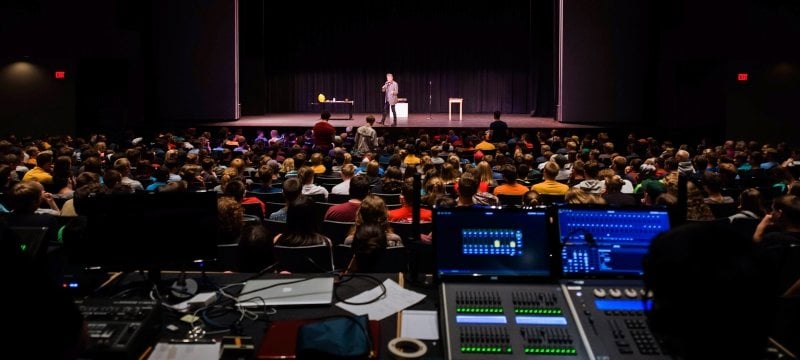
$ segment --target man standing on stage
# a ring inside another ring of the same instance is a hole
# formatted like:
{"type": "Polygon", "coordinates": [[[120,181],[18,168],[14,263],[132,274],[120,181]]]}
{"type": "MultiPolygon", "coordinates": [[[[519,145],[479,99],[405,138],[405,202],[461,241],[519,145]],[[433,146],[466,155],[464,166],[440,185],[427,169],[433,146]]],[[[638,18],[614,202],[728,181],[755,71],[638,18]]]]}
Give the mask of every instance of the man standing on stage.
{"type": "Polygon", "coordinates": [[[392,126],[396,126],[397,120],[397,115],[396,111],[395,106],[398,102],[398,96],[399,90],[398,83],[394,81],[393,74],[387,72],[386,76],[387,82],[382,86],[381,91],[385,93],[385,99],[382,119],[380,123],[381,125],[385,125],[385,120],[389,113],[389,109],[391,109],[394,119],[392,126]]]}

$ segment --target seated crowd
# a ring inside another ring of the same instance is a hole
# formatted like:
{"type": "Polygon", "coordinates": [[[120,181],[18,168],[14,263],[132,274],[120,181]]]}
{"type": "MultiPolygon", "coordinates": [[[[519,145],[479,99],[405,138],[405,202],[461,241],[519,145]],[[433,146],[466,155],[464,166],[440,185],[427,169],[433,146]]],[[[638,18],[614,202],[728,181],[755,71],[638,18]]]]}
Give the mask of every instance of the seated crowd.
{"type": "MultiPolygon", "coordinates": [[[[412,238],[398,232],[402,224],[412,222],[414,201],[419,201],[421,222],[431,222],[433,206],[535,206],[559,203],[683,207],[680,220],[697,221],[717,220],[742,225],[770,277],[769,291],[777,296],[798,296],[800,272],[784,249],[800,244],[800,159],[798,150],[784,143],[774,144],[730,140],[717,144],[689,145],[631,135],[615,140],[607,134],[562,134],[558,131],[528,133],[509,130],[507,134],[468,129],[433,132],[424,129],[409,137],[366,131],[358,128],[351,128],[323,144],[314,131],[262,134],[250,144],[242,129],[232,132],[223,127],[215,134],[189,129],[176,133],[162,133],[147,139],[130,135],[114,140],[98,133],[86,138],[66,136],[35,139],[10,136],[0,140],[0,209],[9,225],[52,226],[47,239],[57,241],[54,217],[81,216],[80,200],[98,193],[218,191],[219,239],[221,244],[272,244],[282,246],[351,245],[354,253],[348,269],[365,269],[375,265],[375,254],[386,248],[403,245],[412,238]],[[421,178],[421,193],[414,193],[414,178],[421,178]],[[338,223],[344,223],[345,231],[333,231],[338,223]]],[[[436,241],[428,231],[416,236],[423,242],[436,241]]]]}

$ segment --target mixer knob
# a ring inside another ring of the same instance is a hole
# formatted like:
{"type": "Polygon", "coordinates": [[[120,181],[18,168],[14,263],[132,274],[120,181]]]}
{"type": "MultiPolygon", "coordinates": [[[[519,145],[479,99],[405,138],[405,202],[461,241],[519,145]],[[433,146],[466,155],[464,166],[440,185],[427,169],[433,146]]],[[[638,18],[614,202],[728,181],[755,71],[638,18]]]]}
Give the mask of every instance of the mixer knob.
{"type": "Polygon", "coordinates": [[[594,290],[593,288],[593,293],[596,297],[600,298],[604,298],[606,296],[606,292],[605,289],[601,288],[595,288],[594,290]]]}
{"type": "Polygon", "coordinates": [[[637,296],[637,292],[635,289],[629,288],[625,288],[624,291],[625,296],[629,298],[636,298],[637,296]]]}
{"type": "Polygon", "coordinates": [[[610,288],[608,292],[611,297],[617,299],[615,298],[620,298],[622,295],[622,291],[616,288],[610,288]]]}

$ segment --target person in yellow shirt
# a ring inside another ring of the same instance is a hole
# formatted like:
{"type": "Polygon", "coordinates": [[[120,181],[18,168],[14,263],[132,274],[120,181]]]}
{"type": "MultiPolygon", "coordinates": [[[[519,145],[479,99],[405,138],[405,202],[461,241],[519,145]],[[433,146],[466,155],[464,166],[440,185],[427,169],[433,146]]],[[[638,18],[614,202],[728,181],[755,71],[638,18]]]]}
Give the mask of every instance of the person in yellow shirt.
{"type": "Polygon", "coordinates": [[[490,135],[487,133],[484,137],[483,141],[482,141],[475,146],[475,149],[480,150],[485,150],[483,151],[490,150],[495,150],[496,148],[493,144],[488,141],[490,135]]]}
{"type": "Polygon", "coordinates": [[[51,153],[47,152],[43,152],[38,154],[36,158],[36,166],[32,169],[26,172],[22,180],[25,181],[36,181],[42,184],[49,184],[53,182],[53,178],[51,174],[53,170],[53,157],[51,153]]]}
{"type": "Polygon", "coordinates": [[[407,144],[406,149],[407,154],[405,157],[403,161],[406,166],[416,166],[420,164],[421,163],[421,159],[420,158],[416,156],[416,147],[411,144],[407,144]]]}
{"type": "Polygon", "coordinates": [[[545,165],[543,174],[544,180],[543,182],[536,184],[531,187],[531,190],[535,191],[541,195],[565,195],[569,189],[568,185],[555,181],[556,176],[558,176],[560,169],[559,165],[552,161],[548,161],[545,165]]]}
{"type": "Polygon", "coordinates": [[[502,195],[517,195],[521,196],[525,194],[529,189],[525,186],[517,182],[517,170],[512,164],[507,164],[502,166],[501,172],[505,181],[505,183],[496,187],[493,193],[495,196],[502,195]]]}
{"type": "Polygon", "coordinates": [[[323,163],[323,157],[321,153],[315,153],[311,155],[310,160],[311,164],[311,168],[315,174],[323,174],[325,173],[327,169],[325,165],[323,163]]]}

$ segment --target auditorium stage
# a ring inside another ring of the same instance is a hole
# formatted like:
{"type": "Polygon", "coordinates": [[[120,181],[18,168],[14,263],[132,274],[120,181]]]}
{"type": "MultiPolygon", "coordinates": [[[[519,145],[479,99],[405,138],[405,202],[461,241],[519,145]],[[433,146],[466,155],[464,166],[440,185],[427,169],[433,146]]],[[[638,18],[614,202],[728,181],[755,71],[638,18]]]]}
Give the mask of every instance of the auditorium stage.
{"type": "MultiPolygon", "coordinates": [[[[407,118],[398,118],[397,128],[486,128],[492,120],[492,114],[463,114],[462,120],[458,121],[458,114],[454,114],[452,121],[448,121],[448,113],[434,113],[429,120],[427,113],[419,114],[413,113],[407,118]]],[[[319,120],[319,113],[289,113],[287,114],[270,114],[259,116],[243,116],[239,120],[209,123],[204,125],[235,127],[262,127],[266,129],[272,127],[311,127],[319,120]]],[[[501,118],[507,123],[510,128],[561,128],[568,129],[583,128],[588,129],[602,127],[597,125],[569,124],[558,122],[552,118],[538,117],[532,117],[526,114],[504,114],[501,118]]],[[[353,114],[353,120],[347,120],[348,114],[334,113],[330,123],[336,127],[360,126],[365,123],[364,119],[369,114],[353,114]]],[[[378,122],[381,114],[374,114],[378,122]]],[[[376,122],[376,128],[383,127],[376,122]]],[[[391,120],[387,119],[387,127],[391,120]]]]}

